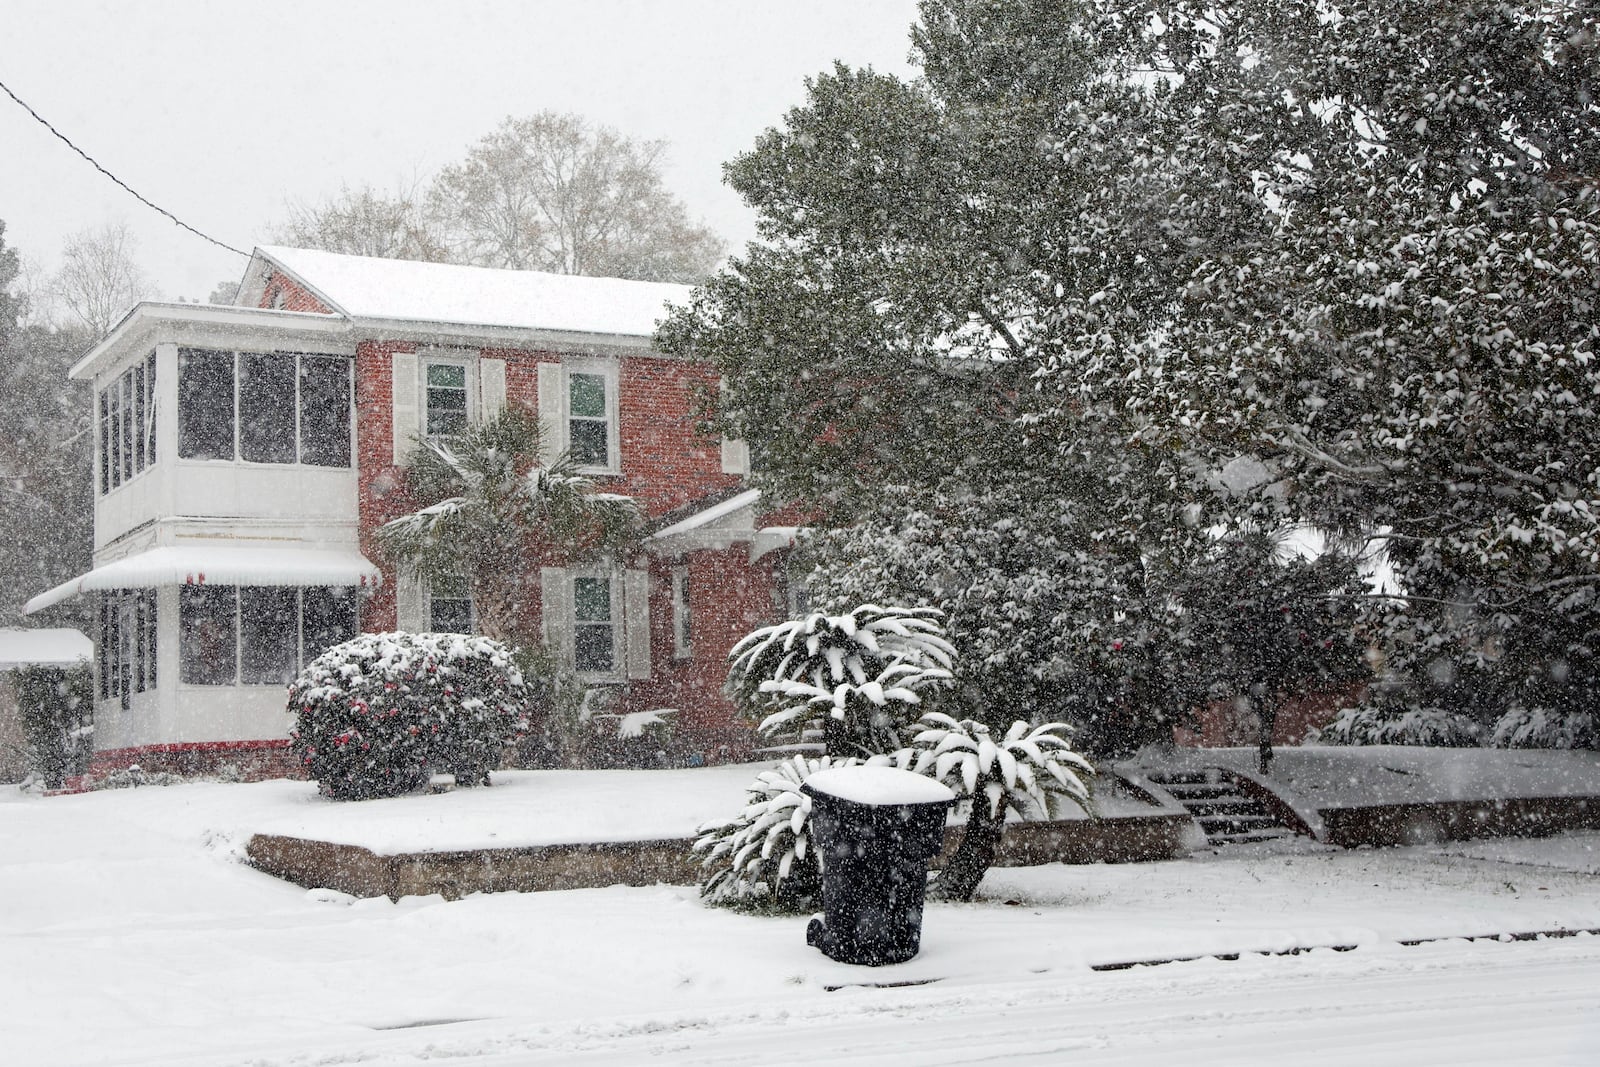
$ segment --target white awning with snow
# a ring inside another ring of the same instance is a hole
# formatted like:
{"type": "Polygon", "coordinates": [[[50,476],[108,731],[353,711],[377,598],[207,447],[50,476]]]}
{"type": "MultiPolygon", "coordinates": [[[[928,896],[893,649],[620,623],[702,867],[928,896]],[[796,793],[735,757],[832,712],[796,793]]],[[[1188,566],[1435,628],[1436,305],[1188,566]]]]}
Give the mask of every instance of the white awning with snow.
{"type": "Polygon", "coordinates": [[[178,585],[377,586],[381,581],[381,570],[352,547],[297,548],[205,545],[160,547],[98,567],[27,601],[23,614],[31,614],[75,596],[92,591],[178,585]]]}
{"type": "Polygon", "coordinates": [[[93,645],[89,638],[79,631],[68,628],[28,629],[0,628],[0,670],[7,670],[22,666],[70,666],[90,659],[93,654],[93,645]]]}

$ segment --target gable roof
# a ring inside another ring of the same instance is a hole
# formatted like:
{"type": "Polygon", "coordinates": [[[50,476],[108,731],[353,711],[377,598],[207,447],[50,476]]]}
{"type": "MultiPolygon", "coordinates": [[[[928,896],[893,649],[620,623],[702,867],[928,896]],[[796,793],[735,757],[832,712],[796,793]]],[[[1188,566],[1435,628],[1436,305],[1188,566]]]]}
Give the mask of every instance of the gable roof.
{"type": "Polygon", "coordinates": [[[686,304],[693,289],[684,285],[385,259],[277,246],[257,247],[237,298],[242,305],[260,301],[270,271],[282,271],[340,315],[350,319],[447,324],[649,338],[671,303],[686,304]]]}

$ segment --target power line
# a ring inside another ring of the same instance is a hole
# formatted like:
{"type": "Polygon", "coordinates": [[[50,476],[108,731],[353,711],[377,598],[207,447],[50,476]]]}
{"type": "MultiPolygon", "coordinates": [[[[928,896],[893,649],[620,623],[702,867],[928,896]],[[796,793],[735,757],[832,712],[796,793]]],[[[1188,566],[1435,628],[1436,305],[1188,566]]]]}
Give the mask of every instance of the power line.
{"type": "Polygon", "coordinates": [[[113,182],[148,207],[167,217],[178,226],[215,245],[248,259],[248,254],[208,235],[189,225],[170,212],[158,206],[137,192],[81,149],[0,81],[0,89],[54,135],[113,182]]]}

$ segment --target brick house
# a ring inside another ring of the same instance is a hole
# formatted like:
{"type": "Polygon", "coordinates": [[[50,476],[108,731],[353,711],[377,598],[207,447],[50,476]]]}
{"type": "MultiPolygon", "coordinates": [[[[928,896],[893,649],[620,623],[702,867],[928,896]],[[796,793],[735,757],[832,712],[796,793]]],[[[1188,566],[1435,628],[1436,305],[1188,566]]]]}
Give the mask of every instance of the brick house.
{"type": "Polygon", "coordinates": [[[614,689],[619,712],[673,707],[686,749],[712,759],[746,749],[750,737],[720,693],[728,648],[750,628],[783,616],[790,595],[784,564],[796,530],[743,483],[749,464],[743,443],[697,436],[691,411],[697,390],[716,387],[711,372],[652,350],[652,333],[667,304],[688,298],[685,286],[396,261],[268,246],[254,251],[234,306],[141,302],[69,372],[94,384],[96,451],[93,569],[28,601],[30,613],[79,594],[96,597],[96,770],[129,765],[199,771],[225,762],[287,772],[284,685],[308,659],[358,631],[457,629],[471,623],[471,601],[462,588],[425,589],[389,568],[372,547],[373,530],[407,509],[400,464],[418,435],[448,433],[515,403],[539,413],[552,451],[568,450],[602,489],[634,497],[652,524],[642,550],[611,568],[545,569],[534,584],[545,642],[587,681],[614,689]]]}

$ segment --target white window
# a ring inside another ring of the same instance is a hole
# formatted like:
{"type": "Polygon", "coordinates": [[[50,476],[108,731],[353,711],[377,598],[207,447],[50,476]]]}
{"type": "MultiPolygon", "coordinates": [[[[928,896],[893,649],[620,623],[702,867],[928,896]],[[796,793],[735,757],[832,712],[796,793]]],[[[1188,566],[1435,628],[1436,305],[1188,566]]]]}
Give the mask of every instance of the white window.
{"type": "Polygon", "coordinates": [[[644,570],[628,570],[544,568],[540,574],[544,640],[578,674],[594,681],[615,681],[650,678],[649,609],[649,573],[644,570]]]}
{"type": "Polygon", "coordinates": [[[574,668],[581,674],[616,674],[619,661],[617,614],[614,602],[614,583],[609,575],[580,575],[572,578],[574,668]]]}
{"type": "Polygon", "coordinates": [[[620,471],[620,448],[618,418],[618,371],[615,361],[574,359],[559,363],[540,363],[538,375],[539,410],[550,456],[566,450],[580,470],[591,473],[616,473],[620,471]]]}
{"type": "Polygon", "coordinates": [[[437,633],[475,633],[476,623],[469,580],[463,576],[453,575],[436,578],[429,586],[428,613],[428,630],[437,633]]]}
{"type": "Polygon", "coordinates": [[[673,567],[671,578],[673,631],[674,639],[674,659],[688,659],[692,654],[693,629],[689,571],[686,566],[673,567]]]}
{"type": "Polygon", "coordinates": [[[423,423],[425,436],[432,437],[461,434],[467,429],[470,414],[467,364],[456,360],[445,361],[428,359],[423,361],[423,423]]]}

